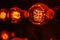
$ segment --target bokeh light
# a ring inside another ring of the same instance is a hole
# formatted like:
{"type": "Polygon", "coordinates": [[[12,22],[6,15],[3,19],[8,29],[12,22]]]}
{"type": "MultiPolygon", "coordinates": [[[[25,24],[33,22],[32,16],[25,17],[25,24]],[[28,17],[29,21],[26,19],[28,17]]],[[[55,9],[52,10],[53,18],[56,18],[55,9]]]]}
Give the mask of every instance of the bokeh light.
{"type": "Polygon", "coordinates": [[[24,18],[28,18],[29,16],[29,12],[27,10],[23,10],[24,16],[24,18]]]}
{"type": "Polygon", "coordinates": [[[5,9],[1,9],[0,12],[0,19],[3,21],[5,21],[7,17],[7,10],[5,9]]]}
{"type": "Polygon", "coordinates": [[[3,31],[1,34],[1,38],[4,40],[8,40],[9,39],[9,35],[7,31],[3,31]]]}
{"type": "Polygon", "coordinates": [[[53,9],[49,9],[46,13],[47,18],[49,19],[53,19],[55,17],[55,13],[53,9]]]}
{"type": "Polygon", "coordinates": [[[21,9],[17,7],[12,7],[14,8],[10,8],[9,15],[10,20],[11,18],[11,23],[18,23],[21,19],[21,9]]]}
{"type": "Polygon", "coordinates": [[[11,32],[10,35],[11,37],[15,37],[15,33],[13,32],[11,32]]]}
{"type": "Polygon", "coordinates": [[[14,38],[11,40],[28,40],[28,38],[20,38],[16,37],[18,38],[14,38]]]}
{"type": "Polygon", "coordinates": [[[20,17],[21,17],[19,12],[15,11],[11,13],[12,20],[16,19],[20,19],[20,17]]]}
{"type": "Polygon", "coordinates": [[[46,11],[49,9],[48,6],[42,3],[38,3],[30,7],[29,12],[30,21],[34,24],[38,25],[42,25],[46,23],[47,22],[46,11]]]}

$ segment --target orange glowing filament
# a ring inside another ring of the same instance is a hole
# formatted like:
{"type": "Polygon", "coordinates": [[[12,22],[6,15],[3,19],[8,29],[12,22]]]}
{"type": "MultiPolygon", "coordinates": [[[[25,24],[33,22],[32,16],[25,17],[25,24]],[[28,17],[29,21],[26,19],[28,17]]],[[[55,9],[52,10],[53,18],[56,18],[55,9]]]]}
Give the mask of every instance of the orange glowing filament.
{"type": "Polygon", "coordinates": [[[20,17],[21,17],[19,12],[15,11],[13,12],[12,12],[11,16],[12,14],[12,19],[20,19],[20,17]]]}
{"type": "Polygon", "coordinates": [[[4,33],[2,33],[1,38],[5,40],[9,39],[8,38],[8,34],[4,33]]]}
{"type": "Polygon", "coordinates": [[[0,16],[1,19],[5,19],[6,17],[6,13],[5,12],[1,12],[0,15],[0,16]]]}

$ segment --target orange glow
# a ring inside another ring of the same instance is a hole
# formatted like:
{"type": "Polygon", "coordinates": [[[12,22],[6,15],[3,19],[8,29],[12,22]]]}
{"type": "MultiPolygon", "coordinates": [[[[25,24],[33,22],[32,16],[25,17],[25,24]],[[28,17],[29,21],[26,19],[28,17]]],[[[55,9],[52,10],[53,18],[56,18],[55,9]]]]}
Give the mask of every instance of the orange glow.
{"type": "Polygon", "coordinates": [[[55,16],[55,12],[51,9],[49,9],[46,14],[46,15],[48,18],[49,19],[53,19],[55,16]]]}
{"type": "Polygon", "coordinates": [[[14,23],[17,23],[18,21],[21,17],[20,12],[14,11],[11,13],[11,17],[12,21],[10,22],[14,23]]]}
{"type": "Polygon", "coordinates": [[[13,32],[11,32],[11,36],[14,37],[15,35],[15,33],[13,32]]]}
{"type": "Polygon", "coordinates": [[[20,17],[21,17],[19,12],[15,11],[11,13],[12,19],[20,19],[20,17]]]}
{"type": "Polygon", "coordinates": [[[7,13],[7,17],[9,20],[9,13],[7,13]]]}
{"type": "Polygon", "coordinates": [[[1,37],[3,40],[7,40],[9,38],[7,33],[3,32],[2,31],[1,37]]]}
{"type": "Polygon", "coordinates": [[[51,37],[50,40],[59,40],[54,37],[51,37]]]}
{"type": "Polygon", "coordinates": [[[43,17],[44,13],[43,15],[43,11],[37,10],[36,10],[32,13],[34,13],[33,16],[35,21],[42,22],[44,20],[43,17]]]}
{"type": "Polygon", "coordinates": [[[53,40],[53,38],[50,38],[50,40],[53,40]]]}
{"type": "Polygon", "coordinates": [[[46,11],[49,9],[48,6],[42,3],[38,3],[36,4],[31,6],[29,10],[29,14],[30,20],[33,24],[40,25],[42,25],[46,23],[47,21],[46,15],[46,11]]]}
{"type": "Polygon", "coordinates": [[[29,17],[29,11],[28,13],[25,9],[24,11],[23,9],[24,15],[25,18],[29,17]]]}
{"type": "Polygon", "coordinates": [[[11,23],[18,23],[21,19],[21,9],[17,7],[13,7],[12,9],[11,7],[8,15],[10,16],[7,16],[11,19],[11,23]]]}
{"type": "Polygon", "coordinates": [[[0,14],[0,18],[4,20],[6,17],[6,12],[1,12],[0,14]]]}
{"type": "Polygon", "coordinates": [[[28,38],[14,38],[11,40],[28,40],[28,38]]]}

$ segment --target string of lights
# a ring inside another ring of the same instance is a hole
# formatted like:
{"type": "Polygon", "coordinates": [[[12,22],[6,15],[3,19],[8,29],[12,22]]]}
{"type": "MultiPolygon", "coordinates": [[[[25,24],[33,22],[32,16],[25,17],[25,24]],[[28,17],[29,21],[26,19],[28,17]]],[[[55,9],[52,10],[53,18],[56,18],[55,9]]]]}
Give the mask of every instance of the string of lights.
{"type": "Polygon", "coordinates": [[[6,9],[1,9],[0,12],[0,19],[4,21],[7,19],[5,18],[9,18],[11,21],[11,23],[17,23],[23,18],[24,15],[25,19],[27,17],[29,17],[30,21],[34,24],[38,25],[42,25],[46,23],[48,20],[49,19],[53,19],[55,16],[55,12],[50,8],[46,5],[42,3],[36,3],[36,4],[31,6],[29,9],[29,11],[23,10],[17,7],[10,8],[9,12],[8,10],[7,12],[6,9]],[[22,16],[22,15],[23,15],[23,16],[22,16]]]}
{"type": "MultiPolygon", "coordinates": [[[[20,23],[23,18],[27,19],[28,18],[30,23],[31,22],[32,26],[35,26],[35,25],[40,27],[40,26],[43,26],[44,24],[48,23],[50,20],[53,20],[55,17],[56,16],[55,10],[54,10],[46,5],[46,4],[43,3],[37,3],[33,5],[29,8],[29,10],[24,10],[18,7],[12,7],[8,10],[3,8],[2,9],[0,9],[0,21],[5,22],[5,21],[10,21],[11,24],[17,24],[20,23]]],[[[0,33],[0,38],[1,38],[1,40],[9,40],[11,36],[11,40],[29,40],[29,38],[28,37],[21,37],[21,38],[20,37],[16,37],[16,34],[14,32],[3,31],[0,33]]],[[[55,40],[55,38],[52,37],[49,40],[55,40]]],[[[34,35],[36,37],[35,34],[33,34],[34,32],[32,32],[32,35],[30,35],[30,36],[34,35]]],[[[15,25],[16,29],[18,28],[15,25]]],[[[37,29],[41,31],[40,29],[37,29]]],[[[43,34],[46,34],[43,32],[43,34]]],[[[32,28],[30,30],[32,30],[32,28]]],[[[43,30],[45,30],[44,28],[43,30]]],[[[35,31],[34,29],[33,31],[35,31]]],[[[25,26],[22,24],[22,25],[25,26]]],[[[22,27],[25,28],[25,27],[22,27]]],[[[36,38],[37,39],[38,37],[36,38]]],[[[25,21],[24,22],[25,22],[25,21]]],[[[20,25],[20,24],[19,25],[20,25]]],[[[27,25],[28,25],[28,24],[27,25]]],[[[30,25],[29,26],[30,26],[30,25]]],[[[20,26],[21,27],[21,26],[20,26]]],[[[34,27],[33,27],[34,28],[34,27]]],[[[19,29],[18,29],[19,30],[19,29]]],[[[46,29],[47,30],[47,29],[46,29]]],[[[24,30],[25,31],[25,30],[24,30]]],[[[24,32],[23,32],[24,33],[24,32]]],[[[22,33],[21,33],[22,34],[22,33]]]]}

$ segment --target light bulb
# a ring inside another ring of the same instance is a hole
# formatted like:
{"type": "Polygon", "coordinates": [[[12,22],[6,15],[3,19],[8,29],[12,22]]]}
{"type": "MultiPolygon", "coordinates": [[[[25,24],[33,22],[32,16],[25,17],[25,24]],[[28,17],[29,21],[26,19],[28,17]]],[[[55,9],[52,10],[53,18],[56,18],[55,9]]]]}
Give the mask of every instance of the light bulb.
{"type": "Polygon", "coordinates": [[[21,9],[17,7],[12,7],[14,8],[10,8],[9,15],[10,20],[11,18],[11,23],[18,23],[21,19],[22,18],[21,13],[21,9]]]}
{"type": "Polygon", "coordinates": [[[38,3],[30,7],[29,11],[29,15],[30,21],[34,24],[38,25],[42,25],[46,23],[47,22],[46,11],[49,9],[48,6],[42,3],[38,3]]]}
{"type": "Polygon", "coordinates": [[[1,9],[0,12],[0,19],[3,21],[5,21],[7,17],[7,10],[5,9],[1,9]]]}
{"type": "Polygon", "coordinates": [[[1,38],[4,40],[5,40],[9,39],[8,32],[4,31],[1,33],[1,38]]]}

